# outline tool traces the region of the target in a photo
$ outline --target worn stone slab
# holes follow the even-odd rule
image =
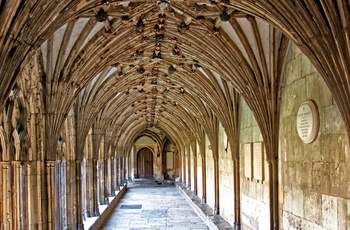
[[[174,186],[155,187],[143,185],[129,188],[117,207],[113,211],[110,218],[101,229],[110,230],[114,229],[133,230],[147,230],[145,229],[160,230],[172,229],[181,230],[189,230],[193,229],[200,230],[205,230],[209,229],[205,222],[201,219],[193,208],[189,204],[180,193],[178,189]],[[126,209],[122,207],[142,207],[139,209]]]

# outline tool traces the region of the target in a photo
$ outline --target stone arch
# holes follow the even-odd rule
[[[16,160],[27,160],[32,159],[31,148],[31,141],[27,122],[30,106],[26,102],[24,97],[23,92],[20,87],[16,84],[16,89],[13,89],[12,91],[14,98],[14,104],[12,114],[12,125],[14,129],[12,133],[12,137],[14,142],[15,151],[14,156]]]

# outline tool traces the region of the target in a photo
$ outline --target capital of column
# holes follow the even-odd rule
[[[1,163],[0,161],[0,165],[3,167],[1,168],[8,168],[10,166],[11,162],[7,161],[3,161]]]
[[[46,168],[47,167],[54,167],[56,162],[57,161],[45,161]]]

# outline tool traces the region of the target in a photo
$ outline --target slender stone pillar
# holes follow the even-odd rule
[[[240,215],[241,217],[240,204],[240,176],[239,163],[239,159],[237,158],[233,160],[233,166],[234,192],[234,198],[235,214],[234,229],[237,230],[241,229],[241,220]]]
[[[12,161],[12,172],[13,170],[12,177],[12,225],[12,229],[20,229],[21,223],[21,198],[23,198],[21,195],[21,191],[22,171],[22,165],[20,161]]]
[[[126,158],[124,155],[122,159],[123,165],[123,186],[126,181],[127,177],[126,178],[127,173],[126,162]]]
[[[114,157],[111,157],[110,160],[110,188],[111,186],[110,194],[111,196],[115,196],[115,161]]]
[[[82,209],[83,221],[86,221],[87,218],[90,217],[89,208],[90,204],[89,203],[89,175],[88,171],[89,164],[88,160],[83,160],[81,163],[81,180],[82,186],[81,184],[82,194]]]
[[[117,157],[117,187],[118,191],[120,190],[121,176],[121,162],[120,157]]]
[[[116,190],[119,191],[120,189],[119,182],[120,184],[120,164],[119,157],[116,157],[115,162],[116,160],[116,183],[115,181],[116,185]]]
[[[99,182],[98,185],[99,203],[99,204],[104,205],[105,203],[105,198],[104,183],[105,185],[104,176],[104,160],[99,159],[98,162],[98,177],[99,175],[98,182]]]
[[[187,187],[191,189],[191,155],[190,144],[187,144],[186,148],[187,164]]]
[[[121,171],[120,169],[121,173],[121,182],[120,180],[121,185],[123,185],[125,178],[125,168],[124,161],[124,157],[120,157],[121,165]]]
[[[87,159],[85,162],[85,206],[84,216],[86,217],[90,217],[94,216],[93,196],[93,172],[93,160],[91,159]]]
[[[219,125],[217,120],[216,122],[213,140],[211,140],[214,165],[214,187],[215,199],[214,204],[215,202],[214,211],[213,215],[219,215],[220,209],[219,205],[220,205],[219,181],[220,177],[219,168]]]
[[[196,140],[194,140],[194,142],[193,140],[191,144],[193,155],[192,153],[194,167],[193,170],[194,183],[193,186],[194,194],[197,195],[198,186],[197,177],[198,172],[197,171],[197,155]]]
[[[268,161],[269,171],[269,184],[270,212],[270,219],[271,224],[270,229],[273,230],[278,230],[279,228],[279,211],[278,182],[278,163],[276,159],[272,159]]]
[[[205,143],[205,139],[203,134],[203,138],[202,140],[199,144],[200,149],[200,153],[202,165],[202,203],[206,203],[206,160]]]
[[[107,193],[108,197],[111,197],[112,195],[112,181],[113,169],[112,160],[113,159],[109,158],[107,160],[107,166],[108,164],[107,171]]]
[[[71,160],[66,162],[66,184],[67,184],[66,188],[66,192],[67,200],[66,198],[67,212],[67,229],[75,229],[77,225],[77,221],[76,216],[77,208],[76,197],[77,199],[76,191],[77,193],[76,182],[76,162]]]
[[[47,202],[48,206],[47,213],[47,229],[50,230],[55,229],[55,216],[56,208],[55,200],[56,202],[55,195],[55,194],[59,193],[58,189],[55,185],[55,161],[46,161],[46,165],[45,166],[46,170],[47,192]]]
[[[109,161],[108,159],[104,159],[104,185],[103,190],[104,194],[105,204],[109,204],[108,195],[109,197],[108,186],[109,188],[108,183],[109,185],[108,181],[109,177],[107,176],[109,175],[108,171],[109,165],[108,166]]]
[[[55,217],[56,223],[55,228],[56,230],[63,229],[60,222],[62,214],[62,209],[60,201],[60,197],[61,177],[61,171],[60,169],[61,161],[59,160],[55,162],[54,167],[54,185],[55,197],[54,195],[55,201],[53,205],[54,209],[53,213]],[[48,166],[46,161],[46,171],[48,171]],[[49,209],[49,212],[47,213],[51,214]],[[50,199],[50,194],[48,198]],[[48,219],[50,220],[50,215]],[[50,201],[49,204],[50,206]]]
[[[214,157],[214,182],[215,200],[214,215],[219,215],[219,194],[219,166],[218,157]]]
[[[55,225],[54,229],[58,230],[62,229],[66,229],[68,228],[67,223],[67,209],[66,188],[66,182],[67,184],[66,175],[66,161],[55,161],[54,164],[54,183],[55,187],[54,189],[55,193],[54,195],[55,199],[54,208],[54,215]]]
[[[185,186],[187,184],[186,177],[186,158],[185,151],[181,151],[182,165],[182,182]]]
[[[79,230],[83,230],[84,228],[83,222],[82,203],[82,191],[81,168],[81,162],[80,160],[76,160],[76,198],[76,202],[77,206],[76,207],[77,209],[76,214],[77,224],[76,228]]]
[[[100,215],[98,203],[98,191],[97,193],[98,185],[98,161],[95,159],[93,159],[92,164],[93,162],[92,169],[93,182],[92,187],[92,196],[93,202],[92,200],[93,206],[92,208],[94,216],[98,216]]]
[[[0,211],[1,219],[0,217],[1,224],[1,229],[10,229],[11,219],[12,219],[11,204],[10,175],[10,169],[11,167],[9,162],[1,162],[1,171],[0,192],[0,197],[2,202],[0,204],[1,213]]]

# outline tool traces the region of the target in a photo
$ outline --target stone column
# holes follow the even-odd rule
[[[29,172],[30,164],[29,166],[28,162],[23,162],[22,169],[23,167],[23,177],[22,184],[23,188],[22,193],[23,198],[21,204],[22,202],[22,209],[21,207],[22,212],[22,216],[21,229],[29,229],[29,223],[30,223],[28,211],[30,205],[29,204],[28,198],[29,196],[29,187],[30,181],[29,176]]]
[[[100,159],[98,161],[98,171],[97,169],[98,177],[98,186],[99,204],[103,205],[104,203],[105,205],[104,192],[104,161]]]
[[[92,191],[92,200],[93,208],[92,206],[93,214],[94,216],[98,216],[100,215],[99,211],[98,198],[98,169],[98,161],[95,159],[93,159],[92,162],[93,163],[92,168],[92,172],[93,182],[91,187]]]
[[[121,175],[121,171],[120,167],[121,169],[121,164],[120,157],[117,157],[117,188],[119,192],[120,189]]]
[[[55,162],[54,167],[54,181],[55,201],[53,205],[54,210],[53,213],[55,217],[56,223],[55,227],[54,229],[58,230],[63,228],[61,225],[62,208],[61,206],[60,199],[61,193],[60,195],[61,179],[61,172],[60,168],[61,164],[61,160],[60,162],[59,160]],[[46,171],[48,171],[48,166],[46,162]],[[50,215],[48,219],[50,222]],[[48,198],[50,199],[50,194]],[[50,214],[50,209],[48,213]]]
[[[108,159],[104,159],[104,189],[103,187],[104,194],[105,204],[109,204],[108,195],[109,197],[109,191],[108,189],[109,185],[108,181],[109,177],[109,161]]]
[[[191,189],[191,155],[190,144],[187,144],[186,148],[187,164],[187,187]]]
[[[93,197],[93,182],[94,178],[93,173],[93,160],[91,159],[87,159],[85,162],[85,206],[85,212],[84,210],[85,215],[83,216],[87,217],[91,217],[94,216]]]
[[[268,161],[269,175],[269,191],[270,205],[270,209],[271,229],[275,230],[279,229],[279,207],[278,186],[278,163],[276,159],[271,159]]]
[[[113,196],[112,191],[113,190],[112,186],[113,170],[113,160],[112,158],[108,158],[108,164],[107,175],[108,175],[107,179],[108,185],[107,189],[108,195],[109,197]]]
[[[120,157],[120,164],[121,168],[120,169],[121,178],[120,185],[122,186],[124,182],[125,178],[125,172],[124,161],[124,157],[122,157],[124,156]]]
[[[21,197],[23,200],[23,196],[21,193],[22,185],[21,187],[22,175],[22,165],[20,161],[12,161],[12,189],[12,220],[12,229],[20,229],[21,223]]]
[[[199,144],[200,154],[202,165],[202,199],[202,203],[206,203],[206,160],[205,143],[205,138],[204,134],[202,140]]]
[[[198,187],[197,180],[197,173],[198,175],[197,168],[197,155],[196,140],[194,140],[191,145],[193,154],[192,153],[193,157],[193,161],[194,167],[193,172],[194,182],[193,186],[194,194],[197,195],[197,185]]]
[[[76,197],[77,199],[76,190],[76,162],[71,160],[66,162],[66,197],[67,197],[66,201],[67,211],[66,209],[67,215],[67,229],[75,229],[77,224],[76,214],[77,210]]]
[[[46,173],[47,189],[47,203],[48,207],[47,212],[47,228],[43,226],[44,228],[42,229],[46,229],[50,230],[55,229],[55,223],[56,203],[55,194],[59,193],[58,189],[55,185],[55,161],[46,161],[45,169]],[[42,199],[41,195],[37,194],[39,199]]]
[[[87,221],[86,220],[88,216],[87,211],[87,203],[86,201],[88,196],[87,191],[87,164],[86,160],[83,160],[81,163],[81,186],[82,192],[81,190],[82,195],[81,200],[82,198],[82,211],[83,221]]]
[[[10,173],[10,169],[11,167],[9,162],[1,162],[1,170],[0,191],[0,197],[2,202],[0,203],[0,207],[1,211],[0,213],[1,217],[0,220],[1,225],[1,229],[10,229],[11,222],[12,216],[11,208],[11,204]]]
[[[75,227],[79,230],[83,230],[84,228],[83,222],[82,203],[82,186],[81,173],[82,175],[81,168],[81,160],[76,160],[76,205],[77,203],[76,208],[77,208],[76,213],[77,226]]]
[[[218,156],[214,157],[214,182],[215,200],[214,215],[219,215],[219,194],[219,167]]]
[[[125,156],[124,155],[123,160],[124,175],[123,185],[125,182],[126,184],[126,182],[128,178],[128,170],[127,157]]]
[[[111,196],[115,196],[115,158],[113,157],[111,157],[110,162],[110,183],[111,189],[110,193]]]
[[[232,161],[233,163],[233,169],[234,193],[234,198],[235,214],[234,212],[235,218],[234,225],[234,229],[237,230],[241,229],[241,220],[240,215],[241,217],[240,204],[240,174],[239,163],[239,159],[238,157]]]
[[[219,215],[220,210],[219,203],[220,205],[219,197],[220,199],[219,186],[219,181],[220,177],[219,168],[219,126],[218,121],[216,121],[215,130],[213,138],[211,141],[213,158],[214,164],[214,188],[215,198],[214,215]]]
[[[186,187],[186,158],[185,151],[182,151],[184,149],[181,149],[181,154],[182,164],[182,182]]]

